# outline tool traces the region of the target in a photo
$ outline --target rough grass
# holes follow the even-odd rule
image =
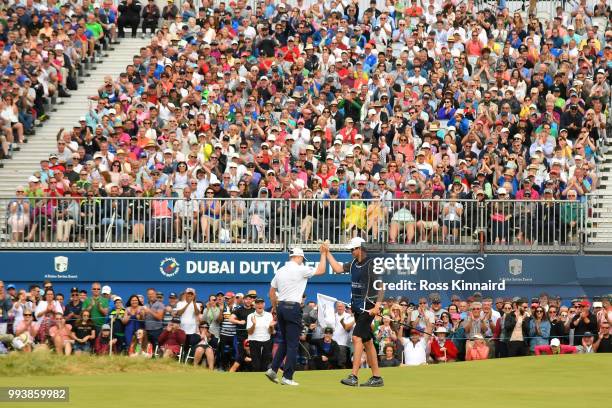
[[[62,357],[51,355],[12,356],[0,359],[1,374],[0,385],[38,387],[46,386],[69,387],[70,403],[53,403],[54,407],[104,408],[113,407],[199,407],[213,404],[228,407],[252,406],[256,407],[325,408],[360,408],[414,406],[489,408],[566,408],[608,406],[610,389],[608,377],[612,361],[612,354],[529,357],[429,366],[382,369],[386,387],[380,389],[350,388],[340,384],[339,380],[348,374],[347,370],[298,372],[295,377],[300,387],[290,387],[272,384],[260,373],[230,373],[210,372],[180,365],[173,361],[139,361],[126,358]],[[40,407],[41,403],[19,403],[19,407]],[[368,369],[360,373],[360,380],[365,381],[370,373]],[[5,366],[11,361],[12,369]],[[39,372],[27,372],[28,368]]]
[[[0,377],[72,375],[94,375],[116,373],[174,372],[192,370],[192,366],[179,365],[176,361],[161,359],[154,359],[130,358],[126,356],[106,356],[74,355],[67,357],[46,351],[31,353],[11,353],[7,356],[0,358]]]

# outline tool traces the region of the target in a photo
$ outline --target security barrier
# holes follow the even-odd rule
[[[340,249],[350,238],[358,236],[389,251],[504,252],[543,252],[580,253],[585,243],[589,201],[544,199],[536,200],[471,200],[454,198],[382,199],[375,193],[374,197],[366,199],[356,197],[308,199],[220,198],[190,199],[157,195],[149,198],[117,197],[51,197],[35,198],[19,197],[5,200],[1,206],[7,210],[0,217],[3,235],[0,248],[19,249],[153,250],[162,248],[170,250],[252,250],[283,251],[295,245],[313,250],[327,240],[333,249]]]

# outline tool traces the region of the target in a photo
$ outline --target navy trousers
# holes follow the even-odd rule
[[[302,313],[300,305],[291,303],[279,302],[277,309],[277,317],[283,341],[279,346],[274,357],[271,368],[276,372],[281,366],[285,360],[283,371],[283,377],[292,380],[294,374],[299,344],[299,337],[302,330]]]

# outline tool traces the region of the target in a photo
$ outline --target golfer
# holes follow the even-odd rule
[[[346,378],[341,380],[342,384],[349,386],[358,386],[358,375],[363,351],[365,346],[367,362],[372,371],[372,377],[360,386],[371,387],[382,387],[384,383],[379,370],[376,349],[373,342],[373,336],[371,325],[374,318],[379,312],[384,293],[384,290],[375,290],[374,281],[382,278],[374,273],[372,259],[368,257],[364,247],[365,241],[359,237],[354,237],[347,246],[354,259],[349,263],[342,264],[336,261],[329,250],[324,251],[332,269],[336,273],[351,273],[351,305],[354,315],[355,324],[352,338],[354,350],[352,373]]]
[[[270,300],[277,313],[277,318],[282,340],[273,359],[271,367],[265,374],[271,381],[278,383],[277,372],[285,359],[281,384],[295,386],[299,385],[293,378],[299,343],[299,337],[302,330],[302,298],[309,278],[315,275],[323,275],[326,271],[326,246],[320,248],[321,255],[319,264],[316,270],[304,264],[304,251],[300,248],[293,248],[290,253],[290,261],[284,266],[279,269],[271,282],[271,287],[269,293]]]

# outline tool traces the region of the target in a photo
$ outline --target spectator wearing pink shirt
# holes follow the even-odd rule
[[[548,354],[546,355],[567,354],[574,354],[577,352],[577,348],[574,346],[565,345],[561,344],[559,338],[554,338],[550,341],[550,345],[541,345],[535,346],[534,351],[535,355]]]
[[[72,352],[72,346],[74,342],[72,338],[72,325],[65,323],[65,319],[62,313],[55,313],[55,326],[50,328],[49,333],[57,354],[61,354],[70,355]]]

